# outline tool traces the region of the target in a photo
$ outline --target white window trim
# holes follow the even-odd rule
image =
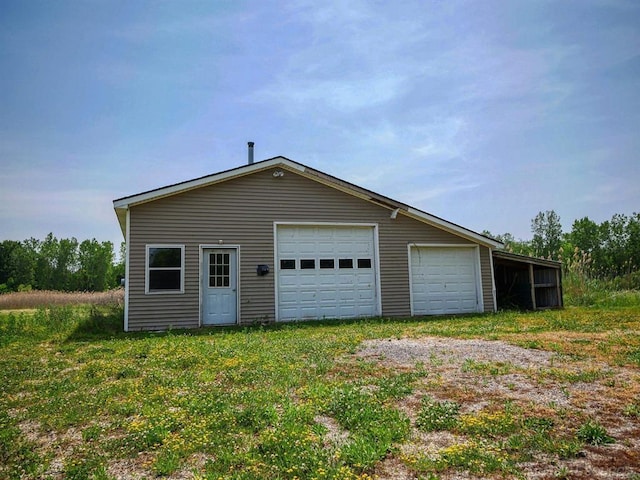
[[[412,317],[416,315],[414,308],[414,297],[412,277],[412,248],[431,247],[444,248],[442,247],[461,248],[470,248],[475,250],[474,260],[475,266],[476,289],[477,303],[477,312],[480,313],[484,312],[484,305],[480,250],[479,245],[469,244],[453,244],[431,243],[410,243],[407,245],[408,253],[408,262],[410,305],[410,313]]]
[[[180,294],[184,294],[185,261],[185,244],[147,244],[145,247],[145,294],[150,295],[161,295]],[[172,290],[149,290],[149,250],[152,248],[179,248],[181,251],[180,284],[180,289]],[[176,267],[166,268],[169,269],[177,269]]]

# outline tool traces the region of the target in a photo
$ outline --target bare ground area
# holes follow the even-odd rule
[[[421,385],[411,396],[402,400],[400,406],[414,424],[422,397],[428,395],[440,401],[451,400],[461,404],[461,413],[477,412],[488,406],[509,402],[529,412],[543,414],[547,412],[564,415],[569,429],[573,422],[592,419],[602,424],[616,441],[611,445],[585,447],[576,458],[564,459],[542,454],[528,463],[519,465],[526,478],[539,480],[560,478],[581,479],[640,479],[640,420],[636,417],[621,414],[631,400],[640,398],[640,372],[635,369],[617,367],[601,362],[562,355],[547,351],[523,348],[498,341],[472,340],[427,337],[366,341],[357,353],[358,357],[379,363],[381,367],[403,369],[420,368],[427,371]],[[411,440],[400,447],[401,455],[429,454],[465,440],[447,431],[424,433],[415,428]],[[393,456],[382,463],[375,473],[381,479],[413,479],[419,477]],[[458,472],[441,472],[437,478],[444,480],[486,478]]]

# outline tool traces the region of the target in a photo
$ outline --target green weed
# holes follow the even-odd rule
[[[614,443],[615,439],[608,435],[607,431],[602,425],[595,421],[589,420],[580,426],[577,432],[577,437],[586,443],[596,446]]]
[[[428,396],[422,399],[416,425],[420,429],[426,431],[433,431],[448,430],[453,428],[457,425],[460,407],[459,403],[448,401],[439,402]]]
[[[624,415],[632,417],[640,418],[640,399],[638,399],[625,406],[623,413]]]
[[[596,368],[577,371],[555,368],[550,368],[548,369],[543,369],[539,372],[542,378],[549,378],[563,382],[574,383],[582,382],[591,383],[604,378],[613,374],[613,372],[609,370],[605,370]]]
[[[503,362],[481,362],[470,359],[465,359],[461,369],[465,372],[470,372],[494,376],[510,374],[514,368],[512,364]]]
[[[462,443],[458,443],[442,449],[434,456],[420,456],[408,460],[411,467],[419,472],[441,472],[454,469],[466,471],[474,475],[487,475],[499,472],[507,474],[516,472],[517,468],[510,458],[506,454],[493,444],[482,441],[473,440]]]
[[[480,412],[476,414],[471,414],[461,415],[457,421],[456,428],[460,432],[473,435],[491,438],[496,438],[511,433],[520,427],[513,416],[507,412],[498,412]]]
[[[11,418],[6,412],[4,408],[0,408],[0,477],[5,477],[11,479],[17,479],[33,477],[42,469],[43,461],[36,452],[35,445],[25,439],[22,435],[20,430]]]
[[[382,401],[390,399],[397,399],[405,397],[414,391],[413,383],[417,375],[413,373],[400,373],[400,374],[384,377],[377,381],[378,388],[377,397]]]
[[[347,385],[334,391],[327,407],[327,413],[333,416],[343,428],[349,431],[351,435],[349,442],[341,448],[340,455],[346,462],[360,468],[368,468],[387,454],[395,443],[404,439],[409,433],[409,419],[396,409],[386,406],[372,394],[352,385]]]

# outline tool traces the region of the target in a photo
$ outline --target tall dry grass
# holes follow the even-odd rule
[[[13,292],[0,295],[0,310],[30,309],[53,306],[84,305],[115,305],[122,306],[124,301],[124,289],[120,288],[102,292],[76,292],[42,291]]]

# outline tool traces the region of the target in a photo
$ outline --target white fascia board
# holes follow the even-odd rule
[[[275,158],[237,168],[216,174],[211,175],[169,186],[116,200],[113,201],[114,209],[127,208],[133,205],[137,205],[198,188],[215,184],[231,179],[236,178],[279,165],[286,166],[291,169],[304,172],[305,168],[283,157],[277,157]]]
[[[407,214],[412,217],[427,223],[431,224],[449,232],[470,240],[476,243],[492,248],[500,248],[504,244],[486,237],[449,222],[416,209],[409,207],[407,210]]]

